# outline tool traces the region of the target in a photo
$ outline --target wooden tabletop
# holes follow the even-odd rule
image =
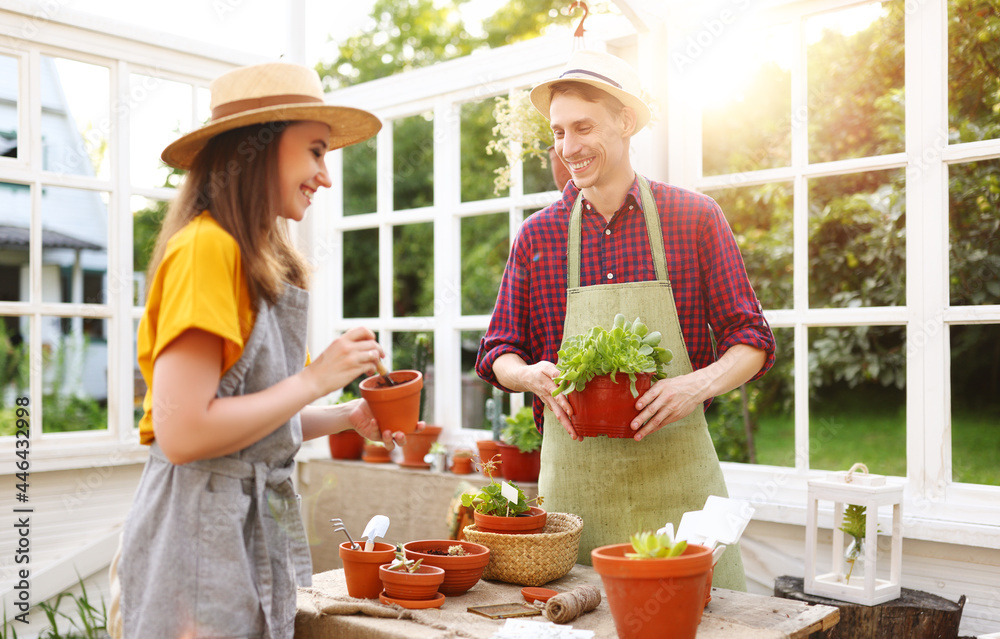
[[[317,639],[333,636],[343,639],[441,639],[457,635],[487,639],[505,623],[466,612],[469,606],[502,603],[523,602],[520,586],[492,581],[481,581],[468,592],[460,596],[448,597],[440,609],[410,611],[380,604],[375,600],[361,600],[348,597],[342,568],[314,575],[312,587],[299,589],[295,639]],[[697,636],[698,639],[805,639],[810,633],[831,628],[839,619],[839,610],[832,606],[807,604],[791,600],[714,588],[711,603],[706,606]],[[569,623],[573,628],[593,630],[598,639],[616,636],[613,620],[605,599],[598,608]],[[600,577],[588,566],[577,565],[564,577],[545,586],[563,592],[584,584],[601,585]],[[546,622],[543,616],[531,618]]]

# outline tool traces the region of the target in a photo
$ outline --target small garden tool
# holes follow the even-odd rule
[[[369,521],[364,530],[362,537],[367,540],[364,547],[365,552],[374,550],[374,539],[379,538],[384,538],[386,532],[389,526],[390,522],[389,518],[384,515],[376,515]]]
[[[360,550],[360,545],[356,543],[350,535],[340,518],[336,518],[329,521],[334,525],[334,532],[344,532],[350,541],[352,550]]]

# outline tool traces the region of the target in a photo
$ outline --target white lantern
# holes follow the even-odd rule
[[[884,476],[870,475],[864,464],[855,464],[848,472],[831,473],[825,480],[809,480],[808,485],[804,593],[853,603],[871,606],[898,598],[900,594],[902,543],[901,518],[902,486],[888,486]],[[817,574],[817,519],[820,500],[833,501],[832,572]],[[892,520],[889,580],[877,578],[879,508],[892,506]],[[852,542],[845,559],[844,526],[845,505],[855,524],[860,528],[862,517],[864,534]],[[863,575],[856,575],[854,559],[863,559]],[[854,473],[859,467],[864,473]]]

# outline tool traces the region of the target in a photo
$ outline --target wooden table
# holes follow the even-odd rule
[[[299,590],[295,639],[319,639],[329,637],[341,639],[441,639],[454,636],[487,639],[505,623],[466,612],[468,606],[489,604],[523,602],[520,586],[492,581],[481,581],[464,595],[447,598],[440,609],[403,611],[396,607],[384,606],[375,601],[348,598],[342,568],[314,575],[313,587]],[[801,603],[790,600],[713,588],[712,600],[706,607],[697,635],[698,639],[805,639],[810,633],[828,629],[837,623],[840,614],[836,607]],[[599,607],[571,622],[572,628],[593,630],[598,639],[616,637],[614,624],[606,599]],[[601,585],[600,577],[588,566],[576,565],[567,576],[546,585],[556,590],[564,591],[583,584]],[[543,616],[530,618],[546,622]]]

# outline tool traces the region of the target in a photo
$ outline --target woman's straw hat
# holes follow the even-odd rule
[[[642,129],[650,120],[650,110],[640,97],[641,88],[638,76],[629,64],[617,57],[607,53],[589,50],[577,50],[572,55],[566,66],[558,78],[540,83],[531,90],[529,98],[535,107],[546,119],[550,119],[551,85],[560,82],[577,82],[590,85],[610,94],[635,111],[637,121],[633,134]]]
[[[189,169],[198,153],[210,138],[226,131],[254,124],[285,121],[317,121],[329,125],[331,130],[330,150],[340,148],[366,140],[381,129],[381,121],[370,113],[359,109],[325,104],[321,82],[316,71],[307,67],[286,63],[267,63],[235,69],[220,76],[211,83],[211,121],[204,126],[181,137],[166,147],[161,156],[165,163],[178,169]]]

